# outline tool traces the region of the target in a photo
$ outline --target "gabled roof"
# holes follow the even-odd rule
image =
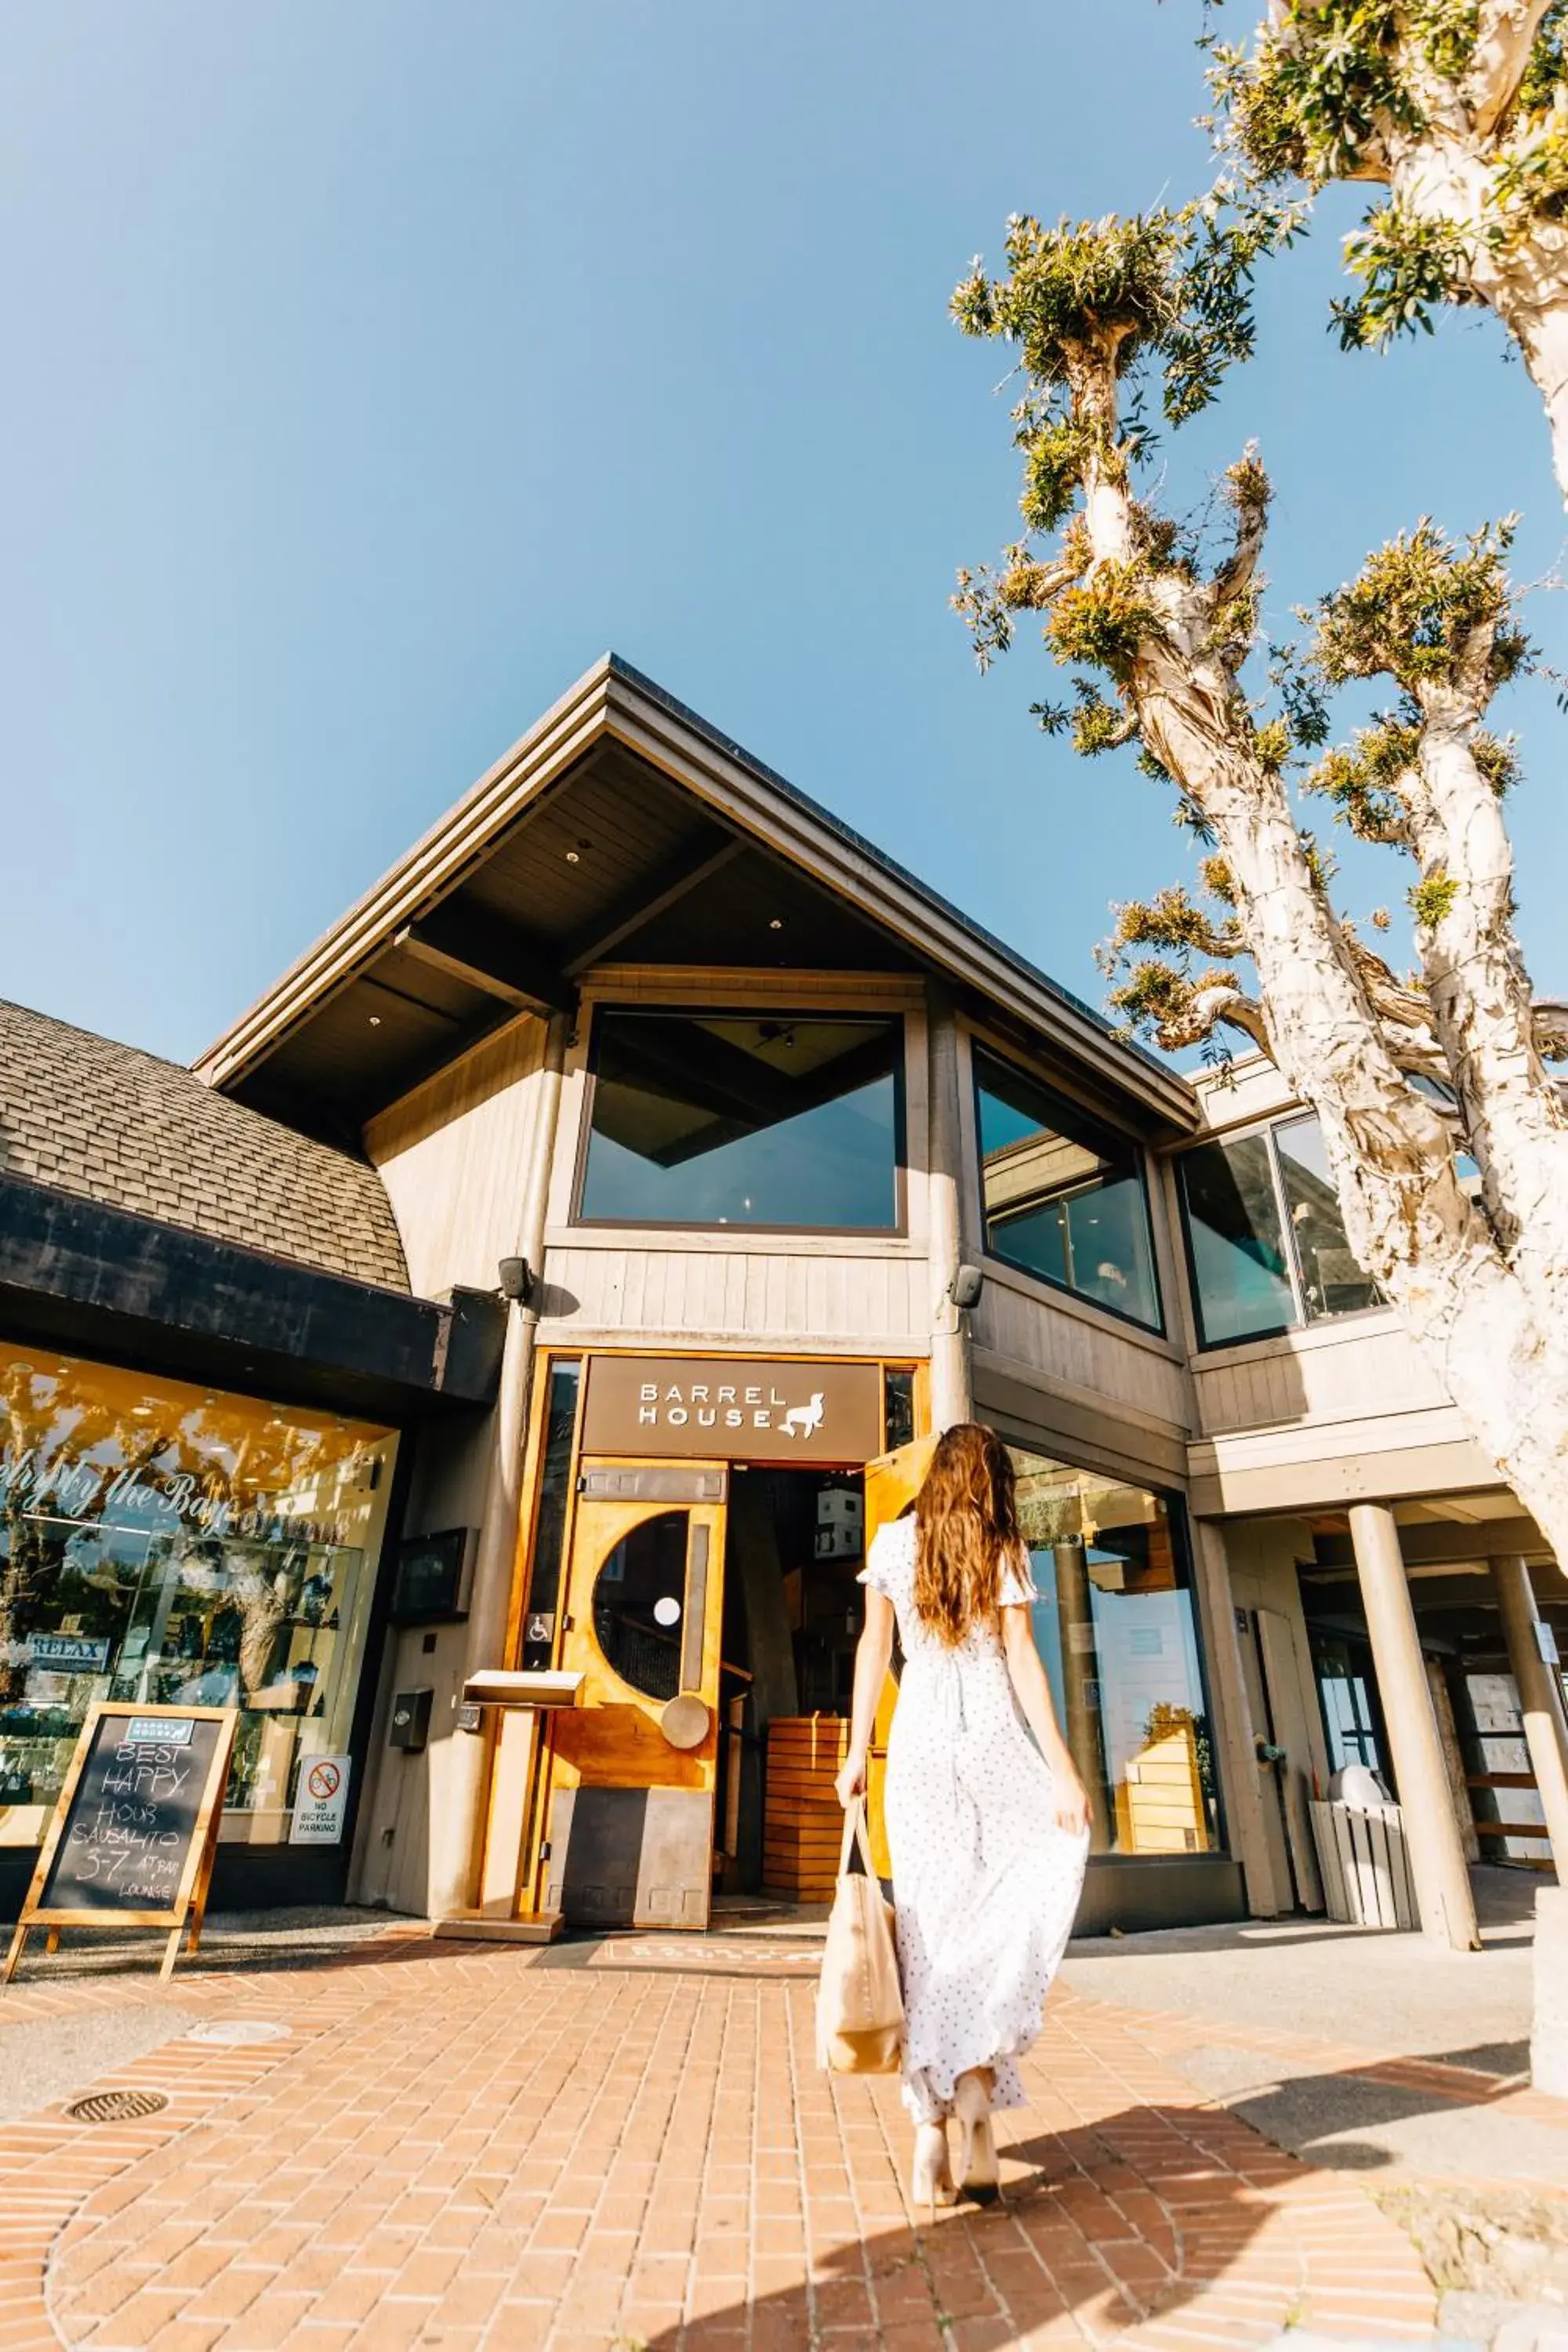
[[[600,961],[930,971],[996,1009],[1100,1092],[1152,1124],[1185,1132],[1196,1123],[1195,1100],[1186,1081],[816,803],[615,656],[607,655],[196,1062],[203,1080],[329,1133],[335,1115],[352,1127],[522,1005],[569,1005],[583,977]]]
[[[357,1282],[408,1292],[408,1276],[388,1196],[374,1167],[211,1090],[185,1068],[17,1005],[0,1001],[0,1177],[17,1178]]]

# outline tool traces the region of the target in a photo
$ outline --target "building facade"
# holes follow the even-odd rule
[[[1194,1088],[637,675],[608,659],[584,679],[187,1074],[15,1013],[0,1102],[10,1154],[0,1168],[0,1849],[19,1878],[90,1697],[216,1698],[243,1709],[224,1829],[229,1882],[296,1901],[334,1893],[499,1935],[637,1922],[700,1927],[717,1903],[821,1895],[837,1849],[832,1811],[868,1534],[915,1491],[933,1431],[974,1412],[1013,1448],[1037,1585],[1036,1632],[1094,1816],[1084,1926],[1132,1927],[1321,1906],[1307,1805],[1350,1762],[1444,1807],[1415,1863],[1426,1925],[1467,1941],[1467,1855],[1545,1861],[1568,1742],[1551,1641],[1568,1588],[1347,1252],[1314,1129],[1260,1064]],[[336,1848],[290,1844],[300,1774],[326,1758],[352,1790]]]

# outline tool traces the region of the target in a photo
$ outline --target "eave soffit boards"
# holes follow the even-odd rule
[[[362,977],[407,928],[426,918],[481,867],[504,839],[566,772],[607,737],[699,800],[718,821],[792,866],[898,940],[911,955],[1136,1108],[1143,1119],[1175,1133],[1191,1133],[1198,1123],[1196,1096],[1185,1078],[1111,1033],[1099,1016],[822,808],[610,655],[585,676],[195,1062],[195,1074],[216,1089],[233,1088],[259,1068],[285,1039]]]

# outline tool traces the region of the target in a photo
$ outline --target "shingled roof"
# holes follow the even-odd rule
[[[0,1000],[0,1176],[19,1177],[356,1281],[409,1291],[403,1250],[385,1190],[375,1169],[212,1090],[183,1066]]]

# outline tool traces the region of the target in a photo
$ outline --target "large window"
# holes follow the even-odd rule
[[[1037,1641],[1050,1680],[1058,1718],[1089,1798],[1092,1851],[1130,1855],[1165,1855],[1211,1852],[1219,1844],[1219,1826],[1212,1740],[1204,1693],[1192,1592],[1178,1531],[1163,1497],[1014,1447],[1020,1517],[1039,1596],[1033,1612]]]
[[[1160,1309],[1141,1160],[1135,1148],[1054,1096],[1042,1085],[977,1046],[974,1066],[986,1244],[993,1255],[1014,1266],[1153,1328],[1160,1328]]]
[[[892,1231],[901,1223],[900,1170],[902,1023],[887,1017],[647,1012],[602,1009],[595,1022],[592,1113],[578,1210],[581,1220],[616,1223]]]
[[[1318,1120],[1309,1114],[1239,1139],[1201,1145],[1183,1155],[1178,1167],[1194,1276],[1201,1343],[1209,1348],[1378,1305],[1377,1288],[1357,1265],[1347,1241]]]
[[[285,1837],[302,1760],[348,1748],[395,1439],[387,1430],[66,1359],[47,1350],[0,1346],[0,1845],[39,1842],[89,1707],[98,1698],[241,1708],[225,1811],[235,1834],[255,1843]]]

